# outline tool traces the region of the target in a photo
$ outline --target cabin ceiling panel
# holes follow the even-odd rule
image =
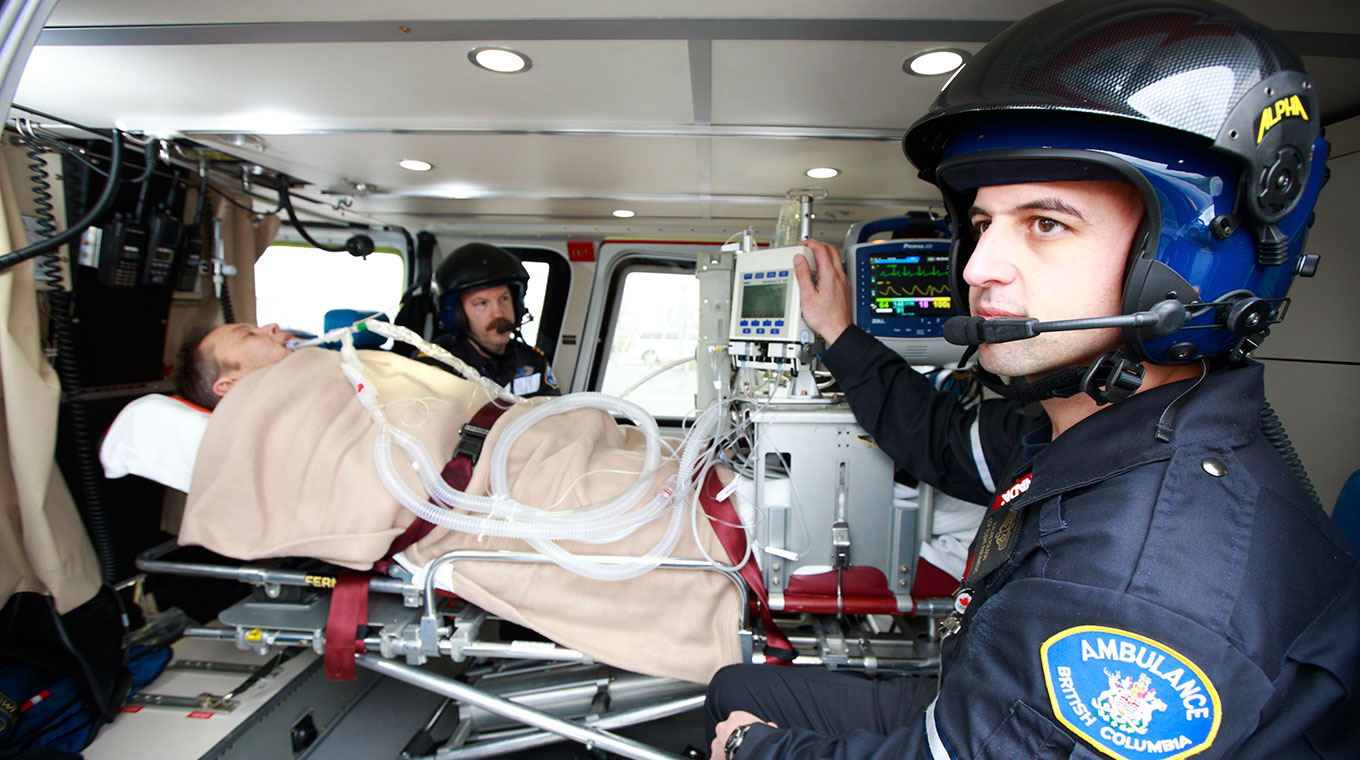
[[[899,141],[881,141],[733,139],[713,141],[713,185],[733,194],[775,194],[782,197],[789,188],[813,186],[825,187],[833,200],[904,200],[938,202],[939,196],[934,187],[917,179],[915,170],[903,156]],[[829,179],[812,179],[803,174],[808,168],[825,166],[841,169],[842,174]]]
[[[480,19],[655,17],[722,18],[784,17],[789,18],[820,18],[832,15],[843,18],[897,18],[914,16],[924,18],[1011,19],[1048,5],[1050,0],[1012,0],[999,9],[995,0],[963,0],[946,4],[932,0],[838,0],[833,10],[819,2],[790,3],[785,0],[743,0],[738,4],[727,0],[648,0],[642,8],[636,0],[592,0],[570,4],[559,0],[459,0],[455,5],[446,0],[387,0],[381,3],[326,0],[234,0],[228,3],[185,2],[181,0],[62,0],[51,14],[50,25],[65,26],[147,24],[185,24],[319,20],[351,21],[444,19],[455,13],[459,18]]]
[[[912,42],[863,42],[852,45],[827,41],[720,41],[713,44],[713,118],[715,123],[893,128],[904,130],[932,102],[949,77],[916,77],[903,71],[903,61],[919,51],[935,48],[955,48],[975,53],[981,44],[940,41]]]
[[[520,75],[499,75],[476,68],[466,59],[471,43],[451,42],[166,46],[38,46],[33,51],[15,101],[98,126],[109,126],[118,119],[127,129],[274,132],[344,128],[438,127],[451,125],[514,126],[560,126],[572,123],[614,124],[690,123],[693,116],[687,46],[684,41],[503,42],[530,55],[534,68]]]
[[[512,195],[488,198],[454,199],[432,198],[403,198],[375,195],[355,199],[352,209],[356,213],[380,219],[386,223],[397,223],[412,229],[431,229],[443,225],[474,221],[488,222],[587,224],[604,220],[606,226],[660,223],[673,226],[677,221],[702,218],[704,214],[702,204],[696,201],[679,201],[663,203],[630,203],[627,207],[636,211],[638,216],[627,220],[616,219],[610,214],[621,205],[614,201],[568,197],[537,197],[526,195]]]
[[[404,194],[441,196],[522,194],[599,196],[604,197],[684,194],[692,191],[698,181],[694,140],[672,138],[580,136],[524,134],[505,135],[479,134],[394,134],[287,135],[267,137],[270,147],[263,156],[275,154],[294,164],[314,167],[318,176],[298,175],[303,179],[325,185],[328,174],[376,185],[381,191],[398,189]],[[410,172],[396,165],[403,158],[419,158],[435,166],[428,172]]]

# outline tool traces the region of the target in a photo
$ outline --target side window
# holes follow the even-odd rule
[[[522,333],[526,342],[541,349],[550,361],[554,358],[561,331],[570,289],[571,269],[566,259],[557,251],[526,246],[510,246],[506,249],[519,257],[530,277],[525,299],[527,309],[534,319],[523,326]]]
[[[525,342],[531,345],[536,345],[540,324],[540,320],[544,318],[543,306],[549,275],[549,265],[545,262],[525,260],[521,262],[530,276],[525,298],[525,304],[530,314],[534,315],[535,319],[524,325],[522,331]]]
[[[335,308],[348,308],[375,313],[382,312],[393,318],[402,295],[405,276],[403,258],[395,252],[379,250],[363,259],[287,243],[275,243],[255,263],[256,305],[257,320],[262,324],[277,323],[283,327],[319,334],[323,329],[325,312]]]
[[[600,391],[618,396],[649,375],[656,374],[629,392],[627,398],[658,417],[681,417],[693,410],[697,383],[697,369],[693,361],[698,341],[699,286],[690,266],[626,265],[616,273],[610,289],[609,322],[612,326],[602,360],[597,363]]]

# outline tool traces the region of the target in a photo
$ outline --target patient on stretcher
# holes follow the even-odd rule
[[[246,559],[304,555],[362,571],[381,558],[415,519],[380,481],[373,461],[378,428],[340,368],[338,352],[303,348],[234,378],[211,415],[194,466],[180,543],[201,545],[223,555]],[[452,569],[451,589],[470,602],[610,664],[639,672],[703,681],[719,666],[738,660],[739,600],[732,583],[719,573],[659,570],[619,583],[587,580],[555,566],[461,561]],[[643,436],[635,427],[618,425],[607,411],[580,408],[537,422],[515,441],[506,458],[510,492],[517,501],[537,508],[568,511],[607,501],[636,482],[642,469]],[[391,425],[414,436],[442,462],[454,451],[461,427],[492,399],[481,386],[438,369],[387,352],[365,351],[358,353]],[[403,552],[405,564],[418,570],[434,559],[455,549],[527,551],[524,541],[435,528]],[[666,527],[662,518],[611,544],[558,543],[577,554],[641,555],[654,545]],[[491,430],[465,491],[487,494],[491,455],[505,427],[541,402],[510,405]],[[696,534],[710,556],[725,556],[706,521],[691,533],[688,520],[673,557],[700,558]],[[649,480],[658,489],[678,470],[674,459],[665,459]],[[241,338],[268,349],[269,329],[253,328]],[[410,466],[398,462],[402,480],[415,489],[422,487]]]

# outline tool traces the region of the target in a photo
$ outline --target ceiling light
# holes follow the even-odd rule
[[[805,175],[811,178],[818,179],[828,179],[839,175],[840,170],[829,167],[817,167],[806,170]]]
[[[612,212],[613,216],[620,218],[631,218],[635,216],[635,212],[628,209],[617,209]]]
[[[529,58],[523,54],[507,48],[495,47],[478,47],[469,52],[468,57],[474,65],[487,70],[500,73],[518,73],[529,70],[532,64]]]
[[[426,161],[415,159],[404,159],[399,162],[399,166],[410,171],[422,172],[431,170],[434,166]]]
[[[969,55],[965,51],[953,49],[934,49],[920,52],[903,62],[903,69],[909,73],[921,76],[935,76],[949,73],[954,71],[963,65]]]

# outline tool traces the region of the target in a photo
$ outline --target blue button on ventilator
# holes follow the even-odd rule
[[[781,330],[777,328],[773,328],[770,330],[770,334],[775,335],[781,334]]]
[[[770,326],[772,325],[772,321],[767,319],[763,321],[763,325],[766,326]]]
[[[746,273],[743,275],[744,279],[751,279],[753,275],[750,273]]]
[[[788,271],[786,270],[783,270],[779,271],[779,276],[783,277],[787,277],[788,275]]]
[[[776,326],[784,326],[784,320],[776,320],[775,323]]]
[[[759,272],[754,275],[757,279],[765,277],[765,273],[761,272]]]
[[[740,325],[743,326],[747,326],[749,323],[749,321],[744,319],[740,321]]]
[[[758,328],[755,330],[756,334],[765,334],[765,331],[766,332],[764,328]]]
[[[751,328],[745,328],[741,330],[743,334],[750,334],[751,332]]]

